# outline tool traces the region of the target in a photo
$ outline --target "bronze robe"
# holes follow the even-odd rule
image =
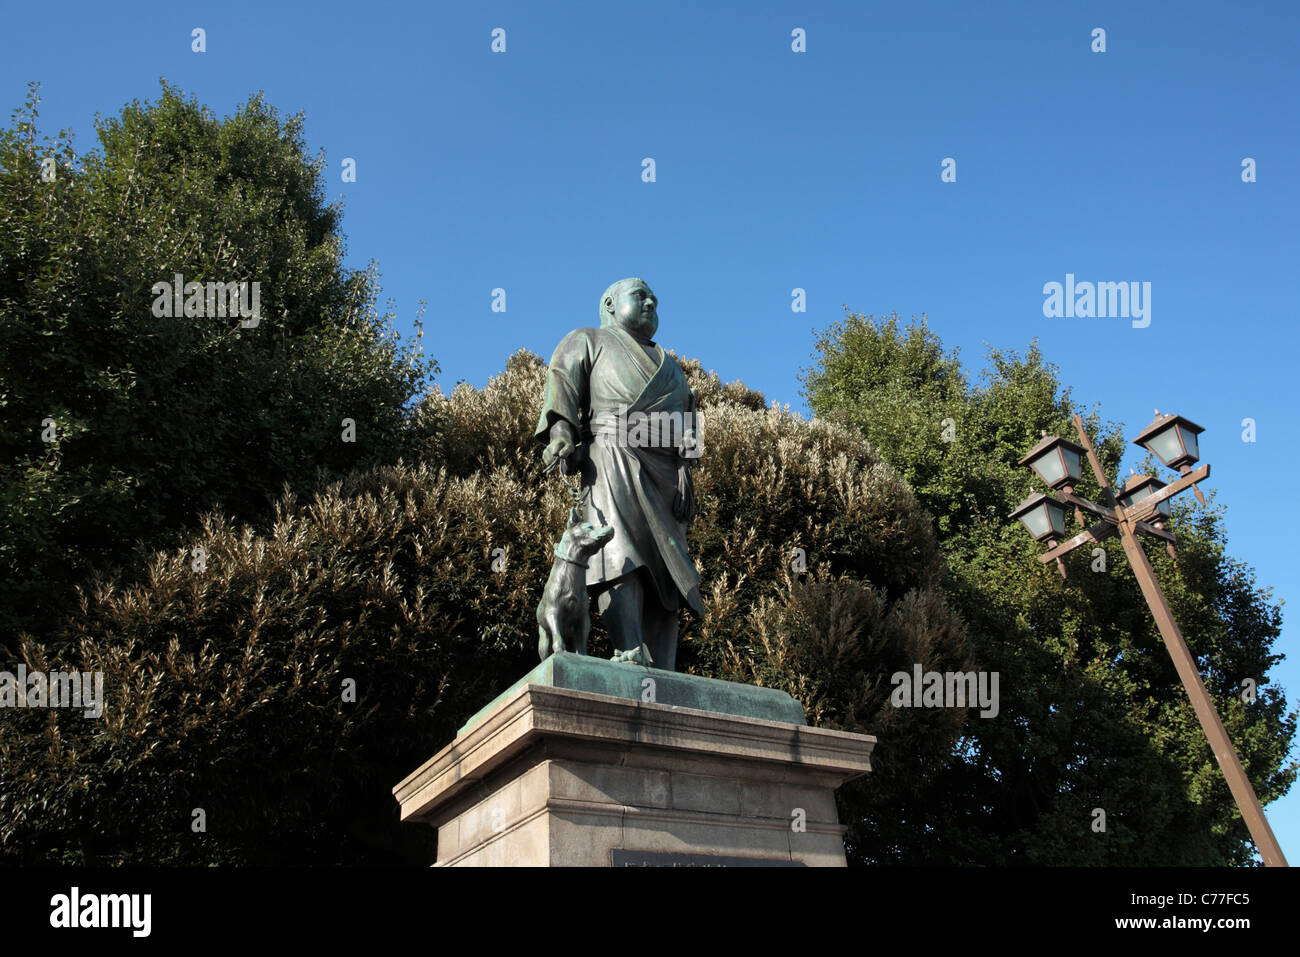
[[[700,574],[686,553],[686,525],[672,514],[678,483],[678,466],[684,462],[676,448],[630,447],[608,433],[623,406],[627,413],[681,413],[688,428],[694,428],[694,399],[679,364],[656,345],[658,367],[631,335],[616,324],[599,328],[580,328],[568,334],[555,349],[548,370],[544,400],[535,438],[548,444],[550,428],[559,417],[571,423],[580,446],[574,456],[587,452],[580,472],[584,496],[584,521],[615,527],[614,538],[588,562],[587,585],[593,591],[639,568],[645,569],[665,610],[676,610],[684,602],[699,615],[705,613],[698,589]],[[593,438],[593,426],[601,435]]]

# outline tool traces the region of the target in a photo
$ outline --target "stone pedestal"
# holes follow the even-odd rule
[[[554,655],[472,719],[451,743],[393,789],[404,820],[438,828],[437,866],[844,866],[845,860],[833,792],[841,784],[869,771],[875,737],[808,727],[799,704],[782,692],[566,654]],[[706,703],[720,711],[688,706]]]

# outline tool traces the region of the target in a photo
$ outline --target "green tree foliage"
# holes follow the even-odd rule
[[[345,269],[338,208],[322,201],[321,158],[305,155],[300,115],[282,121],[257,95],[224,122],[165,84],[157,104],[131,103],[115,118],[97,122],[99,149],[78,157],[66,133],[56,142],[38,137],[35,89],[0,137],[0,652],[13,653],[18,632],[45,633],[89,569],[126,561],[137,542],[154,547],[213,507],[242,521],[266,518],[285,484],[305,492],[320,470],[339,478],[350,469],[410,457],[421,437],[408,426],[405,406],[437,367],[397,341],[386,316],[376,315],[377,272]],[[244,329],[237,318],[153,315],[154,285],[178,274],[187,282],[260,282],[261,322]],[[341,442],[344,417],[355,421],[356,442]],[[54,442],[43,441],[44,421],[53,420]]]
[[[1240,864],[1252,859],[1252,844],[1116,538],[1104,543],[1104,567],[1086,547],[1068,557],[1069,581],[1038,561],[1040,547],[1006,516],[1031,489],[1031,475],[1016,463],[1043,433],[1073,437],[1072,414],[1082,415],[1108,476],[1114,476],[1126,444],[1120,429],[1079,408],[1034,344],[1023,356],[991,348],[983,383],[974,386],[926,324],[851,315],[818,336],[814,366],[803,374],[807,397],[814,414],[856,427],[909,482],[933,521],[949,570],[943,589],[968,625],[971,654],[980,669],[1000,672],[1001,710],[996,718],[967,717],[961,741],[944,770],[905,808],[906,822],[885,841],[855,846],[856,859],[878,863],[1194,865]],[[1263,803],[1286,793],[1297,767],[1286,759],[1296,728],[1296,713],[1287,714],[1284,693],[1267,678],[1282,620],[1269,590],[1257,588],[1252,570],[1227,556],[1222,511],[1212,497],[1208,510],[1179,498],[1170,527],[1178,537],[1178,562],[1148,544],[1148,554],[1224,721]],[[1239,696],[1245,678],[1258,682],[1258,701],[1246,705]],[[1087,467],[1079,493],[1097,502],[1101,495]],[[1106,832],[1093,831],[1094,808],[1106,811]]]
[[[191,536],[209,553],[207,571],[198,574],[182,549],[154,553],[141,582],[97,579],[64,625],[72,642],[58,649],[27,640],[22,656],[31,668],[104,670],[108,701],[103,722],[61,709],[11,711],[0,728],[0,844],[16,859],[100,862],[398,863],[430,860],[432,833],[399,823],[391,786],[452,739],[463,721],[537,662],[535,611],[571,498],[561,479],[541,475],[540,446],[532,440],[546,370],[539,357],[521,351],[482,391],[466,385],[427,396],[414,421],[442,424],[426,450],[429,464],[375,468],[322,488],[309,500],[283,499],[273,524],[263,531],[212,515]],[[892,709],[888,674],[920,658],[954,670],[966,666],[966,633],[939,590],[943,559],[910,491],[854,430],[773,409],[740,383],[724,384],[689,359],[683,363],[699,400],[704,459],[698,478],[699,514],[690,545],[703,570],[707,616],[684,624],[682,663],[697,673],[785,688],[804,702],[815,724],[882,732],[883,771],[843,789],[847,815],[866,822],[872,801],[904,802],[915,781],[941,770],[962,723],[948,711]],[[794,548],[806,549],[807,572],[791,570]],[[592,647],[610,653],[597,615]],[[193,809],[206,811],[207,832],[192,831]],[[341,697],[346,679],[357,682],[355,704]]]

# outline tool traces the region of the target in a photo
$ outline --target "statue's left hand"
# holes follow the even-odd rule
[[[698,465],[700,460],[701,451],[697,435],[694,430],[688,430],[684,433],[681,446],[678,451],[680,457],[687,460],[693,465]]]
[[[688,523],[694,520],[695,514],[695,500],[694,483],[691,474],[691,467],[685,462],[678,464],[677,489],[673,504],[673,514],[680,521]]]

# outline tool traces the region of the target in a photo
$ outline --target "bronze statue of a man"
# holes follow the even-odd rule
[[[546,445],[542,460],[549,470],[558,462],[562,473],[580,472],[585,521],[615,529],[612,539],[588,559],[586,580],[616,650],[629,656],[644,644],[656,667],[674,671],[678,636],[677,611],[684,604],[699,616],[704,611],[698,587],[701,576],[686,552],[686,525],[694,518],[695,504],[691,469],[699,460],[694,398],[680,366],[653,339],[658,327],[657,300],[645,282],[632,277],[613,284],[602,295],[599,306],[600,328],[578,328],[563,338],[551,358],[542,409],[535,437]]]

